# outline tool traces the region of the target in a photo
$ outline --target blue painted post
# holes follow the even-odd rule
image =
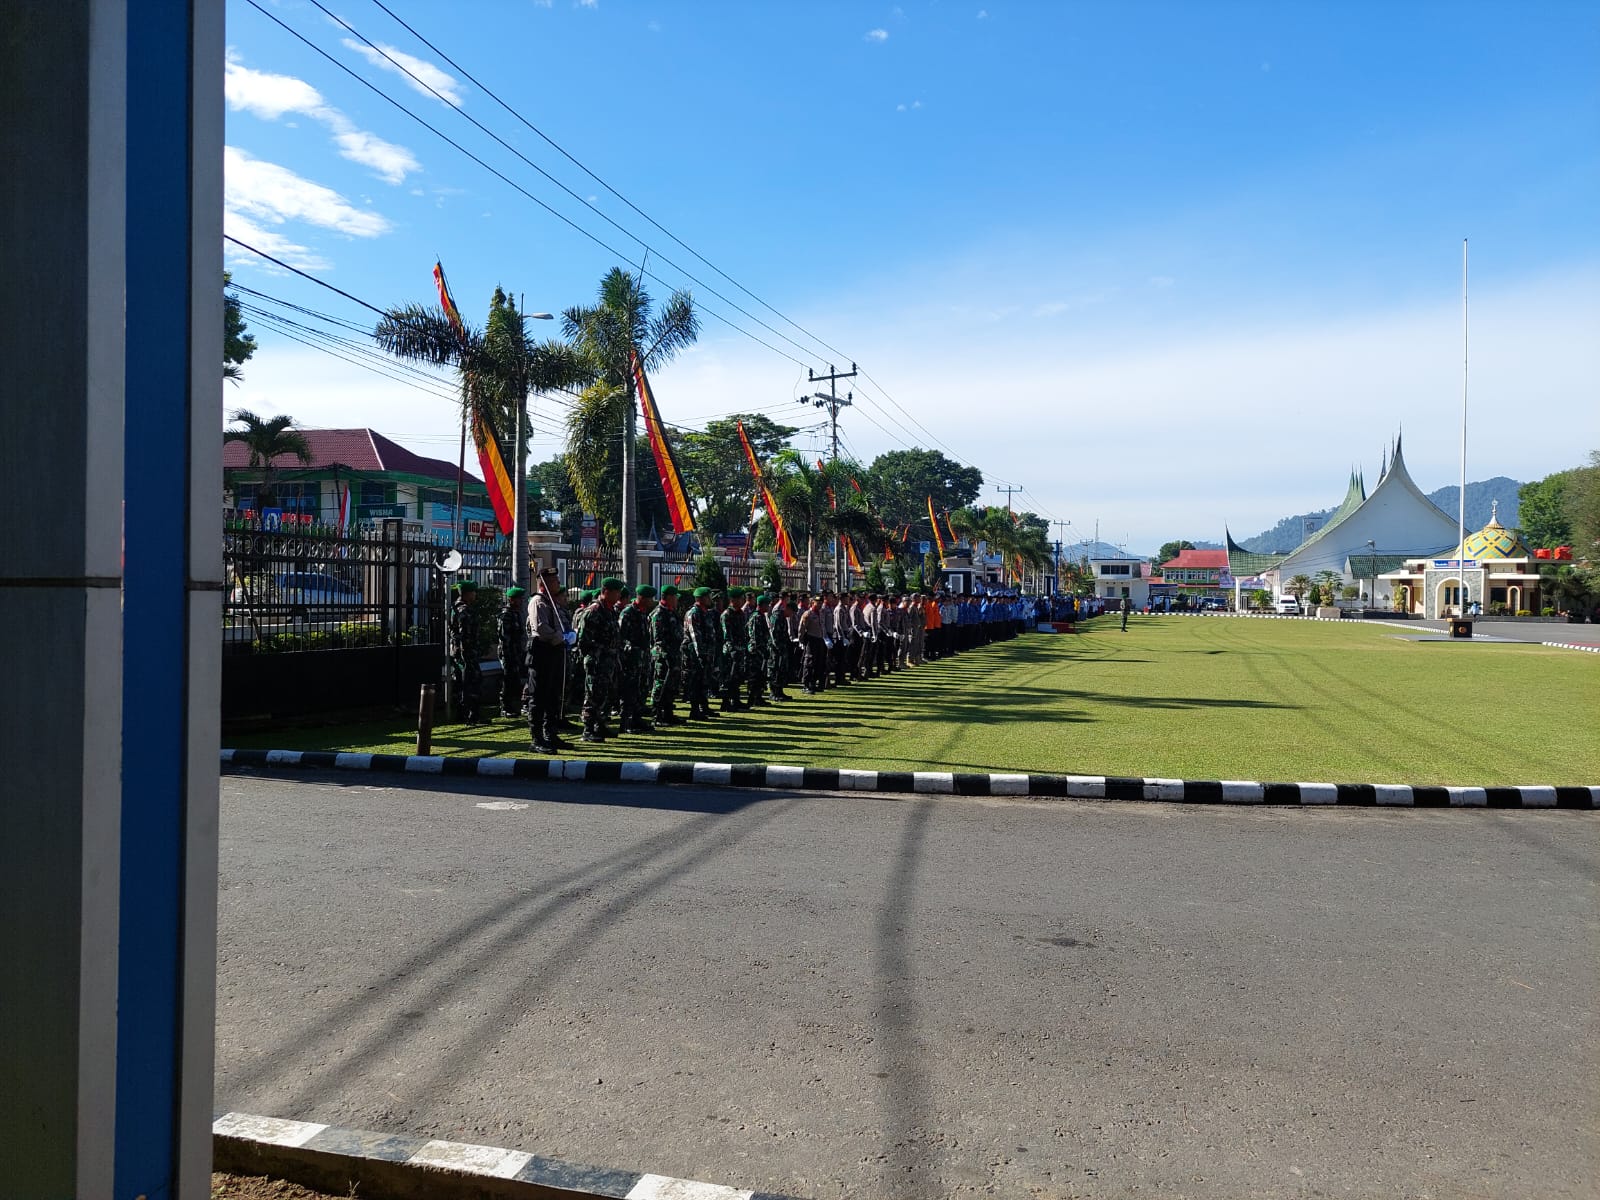
[[[121,895],[115,1167],[115,1200],[196,1200],[209,1194],[214,1024],[217,767],[222,576],[219,394],[222,363],[221,167],[223,138],[223,5],[205,0],[141,0],[128,27],[126,392],[124,429],[125,497]]]

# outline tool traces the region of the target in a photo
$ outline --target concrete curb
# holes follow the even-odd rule
[[[1477,787],[1360,783],[1276,783],[1038,774],[922,772],[900,772],[773,765],[658,761],[636,762],[388,755],[329,751],[223,749],[221,767],[328,769],[466,777],[651,784],[678,784],[835,792],[845,791],[1065,798],[1069,799],[1290,806],[1386,806],[1424,808],[1552,808],[1588,810],[1600,809],[1600,786],[1529,785]]]
[[[366,1200],[774,1200],[790,1200],[794,1197],[633,1171],[584,1166],[514,1150],[418,1137],[337,1128],[321,1124],[228,1112],[218,1117],[213,1124],[213,1170],[245,1174],[265,1174],[336,1195],[358,1194]]]

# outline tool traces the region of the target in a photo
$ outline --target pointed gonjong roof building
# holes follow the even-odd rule
[[[1313,578],[1326,569],[1348,579],[1368,579],[1401,566],[1408,559],[1440,553],[1458,542],[1457,520],[1436,506],[1412,480],[1404,462],[1401,440],[1397,437],[1375,488],[1368,494],[1361,473],[1352,471],[1343,501],[1325,523],[1290,552],[1258,553],[1242,549],[1226,532],[1230,574],[1236,579],[1260,576],[1274,592],[1281,592],[1282,584],[1300,574]]]

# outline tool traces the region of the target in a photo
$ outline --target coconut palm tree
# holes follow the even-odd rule
[[[569,418],[567,456],[573,484],[580,497],[599,496],[608,448],[620,436],[623,450],[622,493],[619,527],[624,577],[631,581],[636,577],[636,420],[634,356],[646,373],[667,362],[698,339],[699,322],[690,293],[676,290],[657,314],[652,316],[652,301],[641,280],[618,267],[602,278],[595,305],[569,307],[562,316],[564,332],[591,360],[594,380]]]
[[[373,336],[382,348],[400,359],[456,368],[461,399],[464,455],[466,427],[509,431],[515,448],[514,545],[520,541],[525,524],[526,456],[531,430],[526,414],[527,396],[579,385],[593,378],[593,365],[581,351],[559,340],[535,341],[527,336],[525,316],[498,286],[492,297],[487,327],[453,323],[440,306],[406,305],[390,309],[379,322]],[[527,553],[514,553],[512,575],[515,585],[527,588]],[[458,476],[457,513],[461,508],[461,481]]]
[[[264,419],[250,410],[241,408],[230,413],[230,421],[240,424],[244,428],[224,430],[223,443],[242,442],[247,448],[249,466],[253,469],[263,469],[263,477],[257,489],[256,501],[259,508],[275,507],[276,495],[271,482],[274,460],[285,455],[293,456],[304,465],[310,465],[313,457],[305,435],[293,428],[293,418],[285,415]]]
[[[871,546],[876,535],[876,524],[849,484],[851,477],[860,473],[860,467],[845,458],[826,463],[812,461],[794,448],[784,448],[773,458],[767,481],[792,537],[804,536],[806,540],[806,566],[808,586],[817,586],[815,567],[816,547],[819,542],[847,536]]]

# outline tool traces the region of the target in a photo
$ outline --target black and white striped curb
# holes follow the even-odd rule
[[[1546,646],[1565,649],[1584,651],[1594,653],[1600,653],[1600,644],[1592,644],[1570,643],[1551,641],[1545,641],[1538,644]]]
[[[221,751],[222,767],[332,769],[465,777],[651,784],[681,784],[836,792],[851,791],[1230,804],[1388,806],[1428,808],[1555,808],[1592,810],[1600,807],[1600,786],[1525,785],[1478,787],[1354,783],[1276,783],[1014,773],[901,772],[774,765],[656,761],[630,762],[566,759],[418,756],[323,751],[225,749]]]
[[[243,1174],[264,1174],[335,1194],[426,1197],[430,1200],[588,1200],[796,1200],[782,1195],[640,1172],[584,1166],[516,1150],[418,1137],[337,1128],[322,1124],[228,1112],[215,1119],[213,1127],[213,1170]]]

